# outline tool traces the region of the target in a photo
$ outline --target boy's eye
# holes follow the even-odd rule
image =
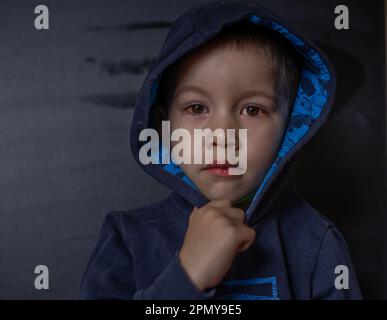
[[[253,117],[256,117],[264,115],[265,111],[259,107],[254,105],[249,105],[242,109],[241,114],[246,115]]]
[[[197,103],[196,103],[184,108],[189,112],[187,113],[194,114],[201,114],[205,111],[206,107],[204,105]]]

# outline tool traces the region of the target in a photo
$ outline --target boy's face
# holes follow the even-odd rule
[[[252,191],[261,183],[264,176],[276,154],[286,127],[288,115],[288,107],[276,105],[275,96],[275,75],[270,57],[262,50],[248,46],[247,50],[242,51],[235,48],[202,48],[194,52],[183,60],[176,75],[174,89],[170,102],[168,116],[172,130],[180,128],[186,129],[191,133],[192,159],[191,164],[180,164],[182,169],[208,199],[229,198],[233,204]],[[194,146],[193,138],[194,129],[205,129],[203,128],[216,129],[247,129],[247,169],[244,175],[233,175],[223,176],[205,169],[209,164],[193,164]],[[213,147],[214,160],[216,160],[216,138]],[[172,147],[178,142],[171,142]],[[202,155],[205,152],[203,145]]]

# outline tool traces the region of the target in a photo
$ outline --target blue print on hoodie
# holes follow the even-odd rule
[[[137,162],[151,176],[173,191],[167,199],[138,208],[122,211],[111,211],[106,216],[95,247],[86,268],[80,287],[79,295],[81,299],[222,299],[265,300],[294,299],[361,299],[361,294],[346,242],[334,224],[304,201],[298,193],[294,184],[293,166],[295,155],[316,133],[326,119],[331,108],[336,86],[336,79],[333,66],[325,55],[312,41],[283,22],[274,14],[259,4],[246,1],[217,1],[193,8],[184,14],[175,21],[156,60],[145,79],[136,102],[131,131],[131,148]],[[245,215],[245,223],[256,230],[256,239],[249,249],[236,256],[230,269],[224,278],[216,287],[201,292],[196,288],[180,264],[178,253],[183,241],[190,214],[194,206],[201,207],[209,201],[175,163],[142,165],[139,159],[139,151],[143,143],[138,139],[141,130],[151,127],[150,121],[162,73],[170,65],[190,51],[202,45],[219,33],[222,27],[243,20],[270,28],[281,34],[297,51],[303,59],[303,67],[292,111],[282,144],[262,183],[258,185]],[[346,265],[349,271],[349,289],[336,289],[335,284],[335,268],[339,265]]]

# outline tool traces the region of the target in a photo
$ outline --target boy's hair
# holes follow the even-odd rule
[[[286,103],[288,108],[292,106],[295,98],[302,66],[302,60],[299,55],[289,42],[280,34],[266,27],[258,25],[248,21],[243,20],[225,27],[213,38],[203,45],[206,46],[210,44],[212,48],[228,48],[233,47],[242,51],[252,46],[256,46],[263,49],[266,54],[271,57],[276,78],[275,93],[276,99],[276,103]],[[160,129],[161,121],[168,119],[168,109],[172,98],[175,85],[175,79],[180,63],[184,60],[185,55],[165,70],[161,78],[155,106],[155,111],[153,120],[156,128]]]

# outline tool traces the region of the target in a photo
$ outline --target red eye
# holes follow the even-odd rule
[[[206,107],[204,105],[196,103],[191,105],[186,108],[188,111],[188,113],[193,114],[202,114],[205,110]]]
[[[241,113],[245,115],[252,116],[250,117],[255,117],[262,116],[265,112],[265,111],[257,106],[253,105],[249,105],[244,108],[243,108]]]

